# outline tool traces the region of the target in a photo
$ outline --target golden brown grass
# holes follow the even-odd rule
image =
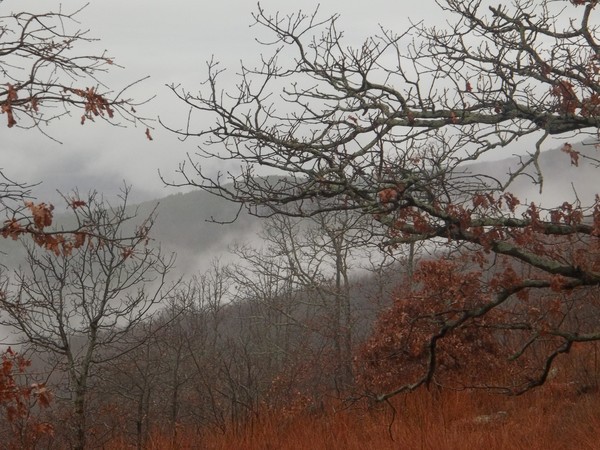
[[[378,404],[369,408],[365,404],[346,407],[331,401],[324,410],[292,412],[263,412],[258,418],[244,426],[237,424],[226,431],[205,431],[201,434],[192,429],[178,428],[175,443],[171,431],[152,433],[144,448],[151,450],[398,450],[521,450],[594,450],[600,448],[600,351],[595,344],[591,349],[584,347],[575,349],[570,356],[559,361],[557,373],[544,386],[517,397],[494,394],[484,390],[461,391],[441,390],[422,390],[393,398],[390,405]],[[113,440],[105,449],[118,450],[131,449],[131,439]]]
[[[434,392],[422,391],[394,399],[395,418],[391,407],[380,405],[377,409],[351,408],[337,410],[333,407],[318,413],[303,413],[290,418],[279,414],[263,414],[262,418],[240,430],[223,433],[213,432],[200,435],[185,429],[180,430],[175,445],[170,437],[155,432],[146,446],[151,450],[185,449],[240,450],[306,450],[342,450],[429,449],[433,450],[506,449],[597,449],[600,445],[597,434],[600,423],[600,395],[596,393],[577,394],[574,385],[556,383],[519,397],[504,397],[483,392]],[[118,442],[113,442],[112,449],[132,448]]]

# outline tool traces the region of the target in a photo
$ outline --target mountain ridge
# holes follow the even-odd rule
[[[137,223],[141,222],[156,209],[156,219],[150,236],[166,252],[175,252],[178,256],[176,265],[178,272],[189,274],[205,270],[215,258],[228,259],[234,258],[227,250],[233,242],[260,242],[259,233],[262,219],[250,215],[244,208],[239,211],[239,205],[199,189],[184,193],[173,193],[161,198],[142,202],[128,207],[132,212],[137,211]],[[569,155],[556,148],[541,153],[539,163],[546,182],[540,195],[538,187],[531,182],[533,167],[518,178],[508,189],[525,204],[531,201],[541,202],[548,206],[552,199],[557,199],[560,205],[564,200],[572,202],[579,198],[583,204],[592,202],[600,187],[597,177],[597,167],[585,158],[597,158],[599,152],[595,147],[579,143],[573,145],[573,149],[581,153],[580,165],[576,166],[571,163]],[[500,178],[519,160],[517,155],[497,161],[472,163],[466,169],[466,173],[481,173]],[[20,244],[4,239],[0,244],[0,250],[6,252],[2,260],[15,268],[15,262],[23,259],[16,256]],[[56,224],[64,223],[66,214],[56,214]],[[233,218],[237,220],[227,224],[214,222],[218,220],[226,221]]]

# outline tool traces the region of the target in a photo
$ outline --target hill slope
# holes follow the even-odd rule
[[[180,272],[190,274],[206,269],[213,258],[221,257],[225,259],[229,258],[227,248],[233,241],[258,241],[257,233],[260,228],[260,219],[251,216],[242,210],[236,221],[230,224],[215,223],[212,219],[226,221],[235,218],[240,206],[203,191],[193,191],[185,194],[180,193],[131,206],[133,212],[136,208],[140,222],[149,215],[156,206],[158,215],[151,236],[166,252],[176,252],[178,256],[177,268]],[[600,191],[600,184],[597,177],[597,168],[583,156],[597,157],[598,151],[593,145],[574,144],[574,149],[582,153],[579,166],[571,165],[568,155],[558,149],[550,150],[541,154],[539,162],[544,178],[543,192],[539,193],[539,186],[532,184],[531,176],[521,175],[508,189],[524,203],[542,201],[544,205],[559,204],[565,201],[573,201],[578,197],[584,204],[593,201],[594,196]],[[519,157],[511,157],[499,161],[475,163],[466,168],[466,172],[486,174],[504,180],[510,170],[515,168]],[[0,239],[0,251],[4,252],[0,259],[6,266],[15,267],[21,261],[19,244]],[[58,214],[56,220],[57,224],[64,223],[66,216]],[[535,172],[532,166],[526,173],[531,175]]]

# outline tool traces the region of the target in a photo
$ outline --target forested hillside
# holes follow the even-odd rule
[[[247,426],[272,427],[272,417],[289,416],[289,420],[309,420],[310,414],[331,414],[331,408],[347,411],[348,417],[331,416],[333,421],[358,421],[369,398],[403,383],[413,383],[427,364],[427,337],[437,326],[429,322],[430,314],[446,314],[440,299],[450,295],[458,308],[483,294],[476,285],[481,263],[487,266],[486,277],[493,280],[525,270],[497,261],[460,260],[457,255],[446,267],[438,265],[436,253],[426,249],[398,249],[387,256],[363,238],[365,223],[353,214],[333,214],[301,219],[282,218],[258,219],[242,213],[234,224],[218,224],[210,221],[238,212],[236,206],[204,192],[191,192],[125,208],[124,213],[142,218],[156,214],[149,246],[182,253],[184,280],[165,295],[148,318],[137,323],[127,341],[104,348],[101,353],[108,362],[91,371],[87,389],[87,430],[99,439],[143,448],[167,441],[185,443],[195,449],[193,442],[214,442],[214,437],[201,438],[208,430],[247,433]],[[528,368],[544,350],[538,346],[513,369],[500,364],[499,355],[514,352],[520,341],[496,331],[491,335],[476,321],[447,340],[450,346],[439,349],[439,364],[435,384],[453,389],[482,384],[503,386],[503,381],[492,377],[513,372],[513,382],[529,379]],[[54,397],[51,407],[35,414],[42,423],[52,423],[67,413],[69,391],[60,356],[43,354],[33,355],[36,374],[43,374]],[[577,351],[579,362],[567,363],[554,383],[570,395],[596,390],[599,374],[589,352]],[[505,313],[531,323],[546,322],[544,298],[531,297],[525,312],[516,303],[485,322],[489,328],[495,320],[500,327]],[[466,407],[451,418],[463,429],[500,406]],[[557,149],[541,156],[548,176],[560,176],[567,155]],[[590,300],[585,308],[573,308],[568,317],[580,326],[598,316]],[[41,437],[48,446],[68,439],[67,430],[55,429],[53,438]],[[510,162],[496,161],[476,171],[495,173]],[[582,186],[594,186],[589,169],[574,180]],[[71,345],[85,347],[86,336],[71,335]],[[501,412],[512,407],[511,418],[522,407],[505,405]],[[412,282],[409,274],[417,270],[417,276]],[[480,402],[469,397],[460,402]],[[502,414],[498,422],[510,420]]]

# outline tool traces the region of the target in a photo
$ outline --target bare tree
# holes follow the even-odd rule
[[[88,53],[89,43],[96,41],[86,29],[82,29],[78,18],[82,9],[66,10],[61,7],[58,11],[43,13],[18,12],[0,16],[0,71],[4,81],[0,89],[0,113],[5,116],[9,128],[33,129],[56,141],[56,137],[50,135],[46,126],[55,119],[76,115],[75,125],[93,122],[100,119],[113,125],[143,125],[150,139],[149,122],[135,110],[148,100],[136,101],[128,96],[129,89],[140,80],[118,89],[105,85],[101,80],[101,74],[119,67],[111,56],[105,53]],[[30,200],[30,186],[22,180],[14,180],[0,168],[0,212],[6,219],[0,226],[0,234],[4,237],[16,238],[23,234],[38,235],[37,241],[42,243],[42,231],[51,221],[51,213],[46,223],[32,221],[33,209],[41,207],[51,211],[51,206],[46,204],[34,205]]]
[[[598,265],[598,238],[600,227],[600,201],[570,202],[562,198],[547,209],[535,204],[524,205],[509,190],[516,177],[528,176],[539,189],[545,181],[538,159],[550,137],[571,139],[576,135],[598,139],[600,94],[598,29],[594,23],[597,0],[548,1],[518,0],[507,6],[482,0],[440,0],[438,4],[448,17],[448,25],[439,28],[418,23],[399,33],[383,30],[356,48],[345,45],[337,16],[321,20],[317,14],[270,15],[259,7],[255,23],[272,33],[273,40],[266,43],[272,54],[263,56],[256,66],[243,64],[235,87],[220,87],[221,67],[212,60],[208,65],[208,77],[199,94],[173,87],[174,92],[192,110],[188,126],[176,131],[184,138],[201,138],[200,152],[181,165],[182,184],[194,185],[246,206],[252,214],[310,216],[329,211],[356,211],[382,225],[386,235],[378,240],[391,247],[421,241],[435,242],[450,251],[464,244],[482,255],[491,252],[532,268],[527,277],[505,277],[503,283],[490,287],[488,300],[446,320],[428,342],[430,369],[435,369],[435,346],[449,332],[504,305],[519,292],[555,289],[570,291],[600,284]],[[504,149],[527,135],[537,140],[502,177],[467,170],[465,164],[489,155],[501,156]],[[554,357],[570,350],[572,343],[600,339],[600,330],[552,328],[557,344],[528,388],[544,382]],[[241,164],[241,171],[211,175],[201,167],[204,160],[231,160]],[[599,160],[564,142],[565,164],[599,164]],[[431,381],[433,370],[428,370],[419,382],[393,391],[397,393]],[[195,117],[212,120],[212,126],[194,129]],[[264,176],[266,167],[283,177]],[[529,338],[535,340],[540,331],[534,325]],[[314,199],[329,199],[315,207]]]
[[[285,216],[274,216],[265,221],[262,233],[263,247],[239,246],[233,250],[241,259],[234,274],[240,294],[245,301],[257,307],[253,316],[263,320],[265,330],[270,330],[273,336],[265,336],[265,342],[269,342],[274,351],[293,352],[289,344],[289,333],[307,336],[299,339],[306,341],[311,333],[318,337],[318,346],[324,346],[328,356],[322,355],[322,363],[332,366],[333,382],[337,389],[344,392],[352,383],[352,356],[359,313],[356,299],[358,286],[353,286],[352,277],[357,278],[364,264],[369,258],[372,264],[382,263],[383,257],[379,247],[369,242],[372,231],[371,222],[361,215],[349,211],[317,213],[309,219],[295,219]]]
[[[182,289],[178,289],[173,297],[170,308],[164,312],[165,318],[176,315],[178,310],[182,312],[175,320],[169,320],[169,324],[158,337],[160,341],[158,347],[169,353],[163,359],[163,365],[168,371],[162,382],[163,389],[168,389],[169,394],[163,404],[162,421],[192,423],[198,428],[216,426],[224,430],[230,423],[227,419],[230,414],[232,401],[227,392],[231,380],[226,379],[222,369],[235,358],[233,346],[229,346],[227,341],[230,336],[240,331],[232,325],[228,310],[233,290],[228,267],[215,260],[205,272],[189,281]]]
[[[174,257],[164,257],[159,250],[150,245],[148,234],[153,222],[152,216],[135,227],[132,223],[133,217],[127,211],[127,192],[125,191],[121,203],[114,207],[94,194],[86,201],[78,200],[73,212],[91,234],[78,233],[79,246],[68,251],[48,252],[32,245],[27,246],[27,267],[16,274],[14,281],[0,301],[2,312],[2,324],[15,330],[17,340],[34,348],[46,359],[58,365],[64,372],[70,384],[69,391],[73,407],[74,448],[83,449],[86,445],[87,396],[97,368],[120,354],[110,350],[120,348],[123,354],[139,344],[131,331],[155,312],[159,304],[174,287],[167,281],[167,275],[174,262]]]
[[[152,406],[157,403],[157,398],[164,398],[161,394],[162,380],[165,370],[163,366],[164,358],[163,350],[158,344],[160,336],[155,330],[157,325],[150,321],[145,321],[133,333],[140,333],[140,345],[116,358],[109,361],[98,376],[101,381],[94,386],[98,394],[102,396],[103,404],[117,405],[117,417],[113,417],[122,430],[120,435],[131,436],[135,443],[135,448],[139,450],[145,448],[150,433],[157,417],[153,413]]]
[[[24,11],[0,16],[0,70],[6,82],[0,92],[0,103],[1,113],[6,114],[8,127],[35,128],[46,134],[40,126],[60,117],[78,110],[82,113],[77,119],[82,123],[102,119],[116,124],[120,120],[136,123],[143,119],[136,113],[134,100],[125,96],[128,86],[118,91],[114,91],[104,85],[98,76],[112,67],[118,67],[112,57],[106,53],[96,54],[85,52],[82,47],[95,40],[86,29],[81,29],[78,16],[83,8],[67,11],[61,10],[38,14]]]

